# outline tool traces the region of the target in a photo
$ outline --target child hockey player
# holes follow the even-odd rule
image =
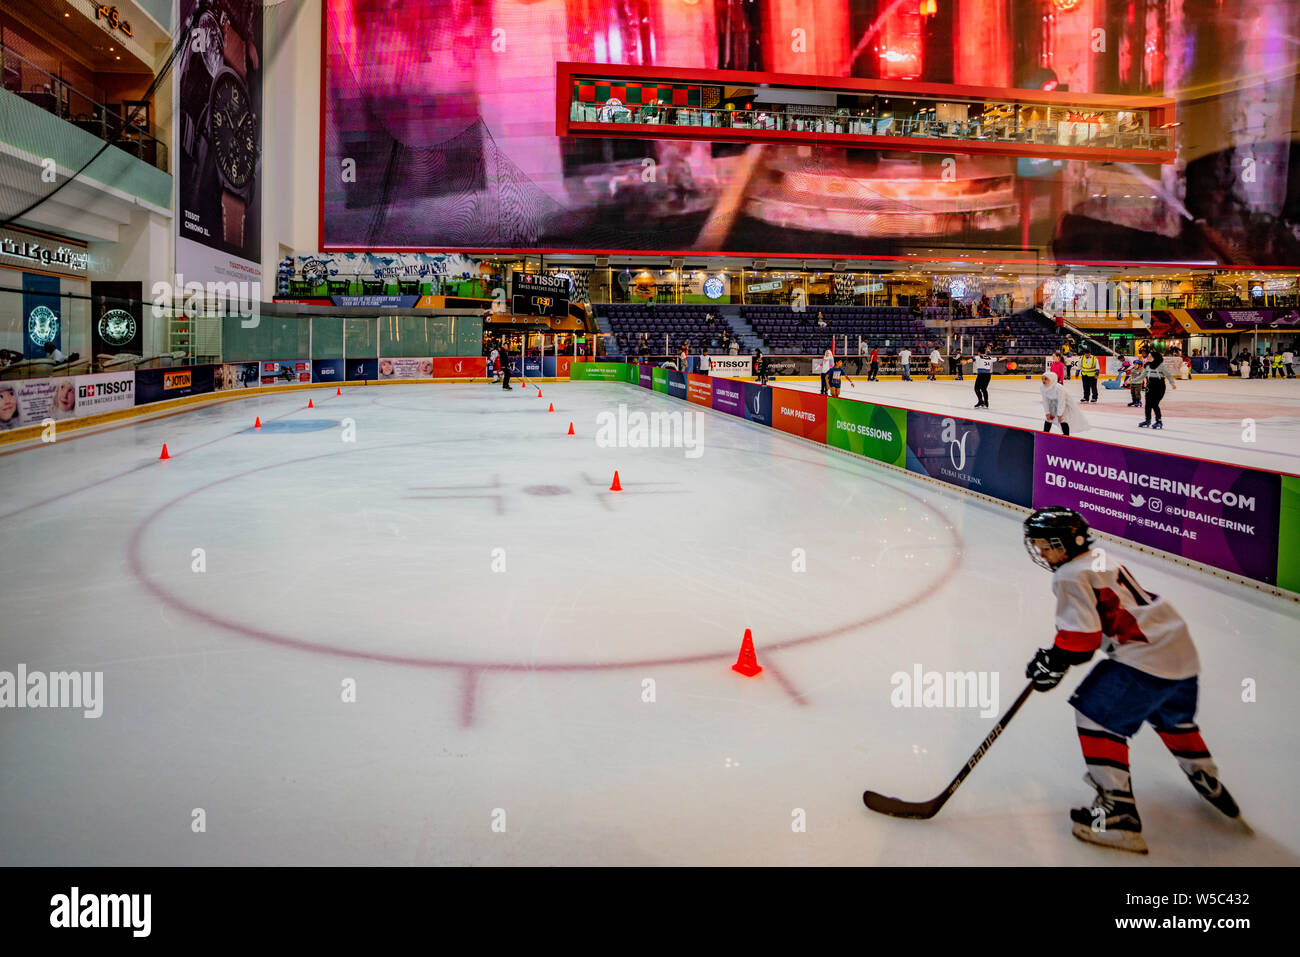
[[[841,383],[841,379],[848,379],[851,383],[852,381],[843,370],[843,358],[837,357],[834,365],[827,374],[830,397],[838,398],[840,394]]]
[[[1035,510],[1024,522],[1024,545],[1034,562],[1054,572],[1053,591],[1056,598],[1056,637],[1052,647],[1038,650],[1025,672],[1038,692],[1054,689],[1070,666],[1088,661],[1099,647],[1109,656],[1093,668],[1068,701],[1076,710],[1077,730],[1087,770],[1084,781],[1098,791],[1094,805],[1070,811],[1074,835],[1083,841],[1140,853],[1147,853],[1130,779],[1128,739],[1149,722],[1178,762],[1197,792],[1228,818],[1239,819],[1239,808],[1218,777],[1218,771],[1196,724],[1199,658],[1185,622],[1166,600],[1141,588],[1123,566],[1106,564],[1101,571],[1091,552],[1092,540],[1086,520],[1069,508],[1051,507]]]

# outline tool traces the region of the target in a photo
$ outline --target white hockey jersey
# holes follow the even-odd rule
[[[1057,599],[1055,646],[1071,651],[1090,651],[1100,648],[1114,660],[1160,678],[1181,679],[1199,674],[1199,658],[1185,622],[1168,601],[1143,589],[1123,566],[1109,566],[1103,571],[1093,570],[1094,559],[1089,551],[1056,568],[1052,588]]]

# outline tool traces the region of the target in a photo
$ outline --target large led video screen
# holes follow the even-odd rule
[[[1300,4],[1275,0],[1197,4],[1158,0],[405,0],[326,0],[321,244],[328,250],[566,251],[866,256],[936,248],[1038,248],[1062,259],[1291,265],[1300,262],[1300,179],[1297,175],[1294,38],[1300,37]],[[720,143],[556,135],[557,61],[872,78],[985,87],[1175,97],[1177,162],[1163,166],[886,151],[819,145]],[[762,106],[762,91],[723,88],[721,106]]]

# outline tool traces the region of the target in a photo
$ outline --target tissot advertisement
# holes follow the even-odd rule
[[[571,283],[567,277],[516,273],[511,280],[512,290],[513,310],[516,314],[527,315],[567,316],[568,311]]]
[[[181,24],[189,23],[197,8],[199,17],[190,31],[178,69],[176,149],[179,209],[178,271],[197,277],[253,282],[260,278],[260,179],[263,61],[261,3],[254,0],[180,0]]]

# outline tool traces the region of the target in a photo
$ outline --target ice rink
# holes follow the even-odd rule
[[[1147,859],[1080,843],[1070,836],[1067,809],[1091,802],[1067,697],[1087,666],[1030,701],[939,816],[929,822],[886,819],[862,807],[865,787],[918,801],[938,794],[1023,686],[1025,662],[1054,636],[1050,577],[1024,554],[1018,514],[726,415],[705,412],[699,457],[678,448],[599,448],[596,416],[619,409],[689,413],[699,408],[628,384],[550,383],[509,393],[485,384],[375,386],[255,396],[0,455],[2,670],[104,672],[103,716],[92,720],[73,710],[0,709],[0,864],[376,864],[1295,865],[1300,862],[1300,761],[1295,748],[1300,605],[1113,545],[1143,587],[1168,597],[1189,620],[1203,660],[1200,727],[1255,834],[1248,837],[1199,798],[1149,728],[1133,739],[1134,785],[1151,853]],[[1167,404],[1168,429],[1141,442],[1230,446],[1246,407],[1258,409],[1260,465],[1297,470],[1295,386],[1214,381],[1175,392]],[[894,707],[891,676],[920,669],[996,675],[997,709]],[[992,418],[1034,427],[1036,383],[994,381]],[[1102,393],[1096,438],[1116,439],[1137,422],[1121,393]],[[918,408],[958,407],[969,383],[913,383]],[[752,629],[763,674],[749,680],[731,671],[745,627]],[[903,386],[860,379],[854,394],[884,401]],[[607,491],[616,468],[625,492]]]

